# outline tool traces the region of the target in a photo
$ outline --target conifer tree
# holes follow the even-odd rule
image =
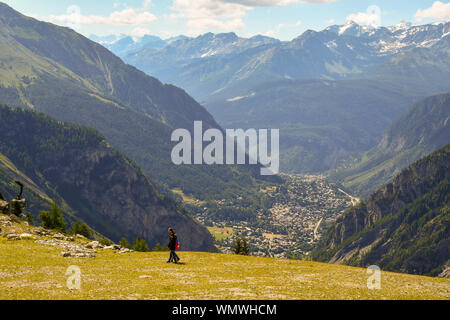
[[[236,254],[240,254],[242,249],[241,243],[241,239],[239,237],[236,239],[236,243],[234,249],[234,253]]]
[[[141,237],[137,237],[137,238],[134,244],[133,245],[132,249],[135,251],[142,252],[148,252],[149,250],[149,248],[145,240],[140,238]]]

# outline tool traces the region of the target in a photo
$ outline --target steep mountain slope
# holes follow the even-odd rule
[[[209,105],[210,112],[226,127],[261,128],[280,128],[280,168],[282,172],[301,173],[312,173],[323,172],[344,165],[360,152],[365,151],[376,145],[381,139],[383,134],[394,119],[400,116],[408,106],[420,97],[405,90],[400,86],[386,86],[382,81],[364,80],[284,80],[266,83],[255,88],[244,96],[232,99],[215,101]]]
[[[450,58],[450,36],[446,35],[428,43],[429,47],[415,47],[401,52],[377,66],[357,75],[361,79],[329,81],[302,81],[296,80],[272,81],[248,90],[241,91],[238,96],[231,98],[218,94],[207,103],[208,109],[223,126],[239,126],[243,121],[242,113],[248,115],[249,121],[253,127],[270,126],[280,128],[283,144],[282,170],[298,173],[324,171],[348,166],[352,164],[353,156],[373,148],[378,144],[389,125],[403,113],[408,105],[433,94],[439,94],[450,90],[450,70],[448,62]],[[316,136],[318,130],[322,131],[318,140]],[[320,123],[320,129],[315,126]],[[296,135],[295,139],[289,138]]]
[[[261,128],[280,128],[281,171],[293,173],[314,173],[346,168],[354,164],[363,153],[377,145],[390,125],[413,103],[428,96],[450,91],[450,70],[447,62],[450,58],[449,30],[450,23],[445,23],[416,26],[401,24],[391,27],[370,28],[351,23],[341,26],[332,26],[320,32],[308,31],[290,42],[284,42],[263,38],[258,41],[240,38],[233,34],[206,34],[193,39],[176,41],[159,50],[142,50],[123,58],[145,71],[182,86],[196,97],[205,100],[205,105],[223,127]],[[317,78],[324,80],[298,80]]]
[[[109,50],[115,54],[121,57],[128,55],[140,50],[147,49],[160,49],[166,46],[168,42],[156,36],[144,35],[143,37],[135,38],[130,36],[126,36],[116,40],[107,42],[102,42],[101,38],[94,37],[90,36],[91,40],[98,42],[104,46]]]
[[[184,88],[197,99],[204,101],[220,98],[226,99],[243,95],[243,93],[264,82],[282,79],[342,79],[357,77],[403,52],[416,48],[426,48],[437,45],[443,38],[448,37],[450,23],[433,24],[418,26],[403,24],[391,27],[370,28],[351,22],[342,26],[331,26],[319,32],[309,30],[291,41],[283,42],[261,36],[248,39],[238,37],[232,33],[215,35],[210,33],[191,39],[173,42],[161,49],[145,49],[121,56],[127,62],[150,74],[159,78],[166,82],[175,84]]]
[[[50,197],[32,180],[28,176],[22,172],[4,155],[0,152],[0,193],[8,203],[10,201],[19,193],[19,188],[15,181],[21,181],[25,186],[25,194],[27,201],[27,206],[26,211],[32,212],[36,213],[48,209],[50,202]],[[66,210],[68,218],[72,218],[72,211]]]
[[[185,38],[170,42],[162,49],[143,49],[121,57],[127,62],[151,75],[157,76],[163,81],[175,84],[185,89],[198,100],[202,101],[214,92],[235,81],[244,80],[239,75],[243,66],[247,65],[261,53],[279,43],[280,41],[269,37],[257,36],[247,39],[239,37],[233,33],[217,34],[207,33],[196,38]],[[247,78],[244,85],[250,84]]]
[[[415,163],[400,173],[393,181],[370,196],[367,201],[349,210],[338,220],[321,242],[317,250],[313,254],[314,259],[358,266],[377,265],[384,270],[396,271],[419,274],[438,275],[450,258],[450,143],[443,148]]]
[[[366,196],[391,181],[394,176],[413,162],[438,149],[450,142],[450,93],[427,98],[411,106],[406,113],[391,125],[378,145],[363,155],[362,160],[350,168],[337,173],[331,177],[339,181],[352,192],[361,196]]]
[[[176,166],[172,164],[170,154],[172,145],[170,137],[174,128],[192,129],[194,120],[202,120],[204,128],[219,127],[210,114],[200,105],[182,90],[170,85],[164,85],[159,81],[124,63],[105,48],[87,39],[71,30],[25,17],[4,4],[0,3],[0,101],[12,107],[28,107],[48,114],[59,120],[73,122],[98,129],[114,147],[136,161],[151,178],[164,190],[177,187],[199,198],[208,198],[218,196],[227,191],[238,194],[244,192],[254,184],[253,171],[241,168],[234,170],[226,166]],[[232,183],[234,179],[241,181],[238,186]]]
[[[116,241],[124,236],[131,240],[138,236],[147,240],[150,246],[167,241],[167,226],[173,226],[182,238],[184,247],[189,250],[202,250],[215,251],[210,234],[170,199],[161,195],[153,184],[132,161],[113,149],[96,130],[71,124],[58,122],[42,114],[20,109],[15,110],[2,106],[0,110],[0,152],[8,158],[28,179],[23,176],[28,185],[36,185],[42,192],[41,197],[49,196],[63,199],[76,218],[84,220],[95,230]]]

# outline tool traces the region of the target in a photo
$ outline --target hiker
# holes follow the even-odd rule
[[[177,263],[180,259],[176,253],[177,245],[177,236],[173,229],[171,228],[168,229],[169,235],[169,244],[168,246],[170,250],[170,256],[168,261],[166,262],[168,263],[172,262]]]

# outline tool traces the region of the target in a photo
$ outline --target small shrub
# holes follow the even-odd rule
[[[129,242],[126,238],[123,237],[120,241],[119,244],[120,245],[125,248],[131,249],[131,246]]]
[[[31,227],[32,226],[34,225],[34,220],[32,214],[30,212],[26,212],[25,215],[25,219]]]
[[[157,243],[155,247],[154,247],[152,251],[158,252],[169,251],[169,248],[166,246],[162,245],[159,243]]]
[[[17,217],[21,217],[22,215],[22,204],[17,201],[12,201],[10,205],[11,206],[10,211],[10,213],[16,215]]]
[[[91,238],[92,236],[92,231],[86,223],[78,221],[74,223],[70,231],[71,234],[76,235],[74,234],[79,234],[84,236],[87,238]]]
[[[57,205],[56,200],[52,200],[50,211],[42,211],[38,217],[41,221],[41,226],[47,229],[54,229],[63,232],[65,231],[66,223],[65,223],[63,218],[63,214],[60,207]]]
[[[132,249],[135,251],[142,252],[148,252],[149,250],[149,248],[145,240],[140,238],[141,237],[137,237],[137,238],[134,244],[133,245]]]
[[[113,243],[112,241],[106,238],[101,238],[103,239],[99,240],[99,242],[101,245],[108,246],[112,245]]]

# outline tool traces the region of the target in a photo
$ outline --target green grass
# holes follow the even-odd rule
[[[32,240],[8,241],[4,238],[0,238],[0,299],[197,299],[448,299],[450,295],[450,280],[437,278],[382,272],[381,279],[381,290],[370,290],[366,288],[367,274],[365,269],[305,261],[283,260],[208,253],[179,252],[183,265],[166,264],[168,253],[141,253],[117,254],[110,250],[99,251],[96,258],[64,258],[59,256],[62,249],[35,244]],[[80,266],[82,283],[80,290],[69,290],[66,286],[67,277],[65,273],[70,264]]]
[[[212,234],[217,241],[221,241],[225,239],[227,239],[232,235],[234,234],[234,230],[232,228],[228,227],[221,228],[217,227],[207,227],[208,231]]]
[[[182,197],[182,199],[184,203],[201,205],[207,204],[205,203],[207,202],[198,200],[193,197],[185,195],[181,189],[176,188],[171,190],[174,193]]]

